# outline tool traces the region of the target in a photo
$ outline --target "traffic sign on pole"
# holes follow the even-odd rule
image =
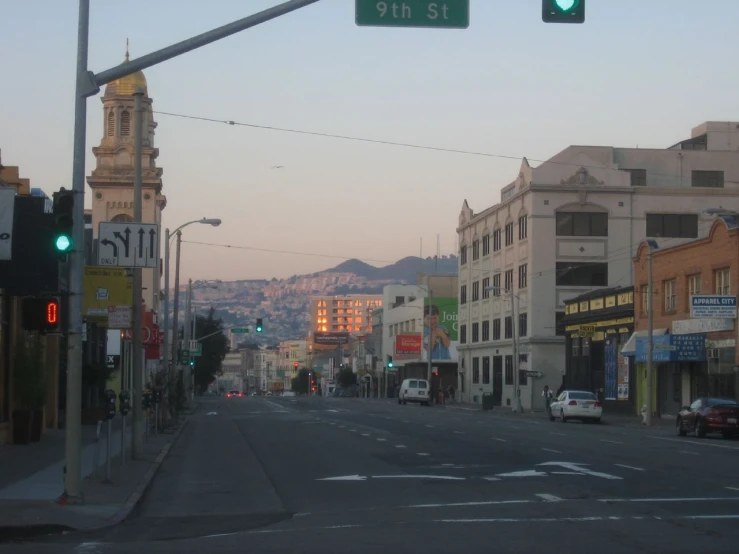
[[[98,265],[103,266],[110,266],[136,268],[156,268],[159,260],[159,246],[158,225],[129,222],[101,222],[99,226],[98,240]]]
[[[469,28],[470,16],[469,0],[355,0],[355,9],[356,25],[361,26],[460,29]]]

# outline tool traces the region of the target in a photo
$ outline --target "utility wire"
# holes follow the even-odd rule
[[[613,170],[618,168],[601,165],[585,165],[578,163],[539,159],[523,156],[518,156],[461,149],[440,147],[379,139],[374,139],[363,137],[282,127],[219,119],[162,111],[154,111],[156,114],[192,120],[256,129],[311,136],[400,147],[457,154],[517,161],[521,161],[524,157],[530,162],[543,163],[573,167],[584,167],[588,169]],[[676,179],[684,177],[673,173],[646,172],[646,176],[665,177]],[[739,181],[725,180],[724,184],[739,184]]]

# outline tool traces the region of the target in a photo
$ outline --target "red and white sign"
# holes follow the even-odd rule
[[[409,359],[415,359],[420,358],[422,349],[422,337],[420,333],[415,334],[400,334],[395,336],[395,350],[394,359],[400,360]]]

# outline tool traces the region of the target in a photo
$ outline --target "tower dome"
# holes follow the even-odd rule
[[[108,83],[105,89],[104,97],[115,96],[133,96],[137,88],[143,89],[144,94],[148,96],[147,83],[146,79],[142,71],[139,71]],[[129,58],[128,43],[127,46],[124,63],[129,63]]]

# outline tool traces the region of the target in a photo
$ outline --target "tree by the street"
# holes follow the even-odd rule
[[[202,355],[195,358],[194,374],[195,386],[199,391],[204,392],[213,381],[216,376],[220,374],[222,363],[229,349],[229,342],[224,330],[223,321],[214,317],[215,309],[211,307],[207,316],[196,316],[195,337],[206,337],[201,340],[202,348]]]
[[[345,367],[340,369],[336,376],[336,380],[339,387],[348,387],[357,384],[357,376],[350,367]]]
[[[292,379],[291,384],[291,389],[295,392],[299,394],[307,394],[309,390],[309,371],[307,368],[303,368],[298,371],[298,373],[296,377]]]

